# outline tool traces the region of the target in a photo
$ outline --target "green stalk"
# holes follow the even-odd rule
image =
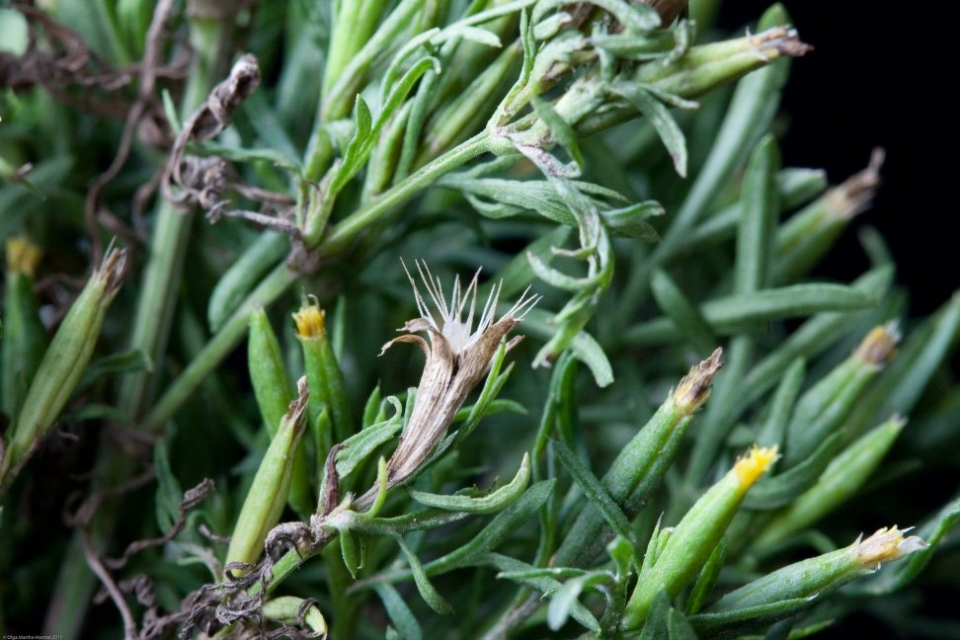
[[[181,275],[192,215],[179,212],[164,200],[158,210],[147,264],[144,273],[131,341],[131,348],[142,350],[154,362],[154,372],[162,371],[160,363],[168,341],[177,288]],[[82,534],[77,530],[73,536],[64,558],[44,624],[44,633],[57,635],[68,640],[79,637],[96,580],[85,562]],[[188,116],[204,101],[221,72],[214,66],[223,46],[223,24],[214,20],[207,20],[194,16],[190,23],[190,41],[196,53],[184,94],[181,113]],[[151,395],[156,382],[148,371],[128,375],[122,382],[118,402],[120,408],[132,418],[141,412]],[[134,462],[113,449],[106,448],[101,452],[98,477],[102,480],[93,488],[114,486],[118,480],[129,475]],[[115,527],[119,504],[105,503],[91,529],[92,544],[96,550],[105,547]]]

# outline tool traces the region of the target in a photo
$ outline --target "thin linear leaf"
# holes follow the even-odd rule
[[[560,461],[583,491],[591,504],[596,506],[606,521],[614,531],[636,547],[638,546],[631,529],[629,520],[622,510],[613,499],[601,482],[576,456],[562,440],[553,440],[551,444],[557,454]]]

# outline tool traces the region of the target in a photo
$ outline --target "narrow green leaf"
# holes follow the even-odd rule
[[[740,219],[737,242],[737,253],[734,275],[734,293],[747,294],[763,289],[769,281],[774,235],[774,222],[777,217],[779,204],[776,199],[776,193],[774,177],[779,168],[779,153],[774,138],[768,134],[755,147],[747,166],[743,189],[743,212]]]
[[[180,517],[180,504],[184,495],[180,485],[173,473],[169,463],[167,448],[163,441],[159,441],[154,449],[154,469],[157,479],[157,488],[155,496],[155,505],[157,526],[160,531],[169,531]]]
[[[859,287],[830,284],[800,284],[774,289],[769,289],[746,295],[734,295],[705,303],[700,307],[701,314],[718,335],[732,335],[750,327],[773,321],[825,312],[848,311],[866,309],[876,305],[878,300],[860,291]],[[670,318],[660,318],[633,327],[625,332],[624,341],[627,345],[636,346],[676,341],[682,337],[675,323]]]
[[[516,529],[534,518],[537,511],[551,495],[555,480],[551,479],[533,484],[519,499],[495,516],[490,523],[466,544],[454,551],[429,563],[425,568],[430,575],[435,575],[461,567],[476,563],[482,555],[491,551],[516,533]]]
[[[670,598],[665,588],[660,590],[652,599],[652,603],[645,619],[639,640],[669,640],[668,623],[667,619],[670,608]]]
[[[695,631],[685,615],[681,611],[671,608],[668,614],[667,624],[669,633],[669,640],[699,640]]]
[[[728,543],[728,538],[726,534],[711,554],[700,573],[692,588],[686,604],[686,610],[689,615],[698,613],[710,596],[723,568],[725,562]]]
[[[450,615],[454,613],[453,609],[440,594],[431,583],[423,566],[415,554],[400,535],[395,535],[394,537],[406,558],[412,572],[415,583],[422,598],[437,614]]]
[[[388,419],[364,429],[343,442],[344,447],[338,452],[336,462],[337,475],[342,479],[346,477],[378,447],[391,439],[403,426],[403,410],[398,400],[390,395],[387,399],[393,406],[396,412]]]
[[[538,590],[548,596],[557,592],[563,585],[549,575],[553,572],[557,575],[566,575],[565,570],[561,568],[543,570],[508,556],[494,553],[484,555],[485,563],[499,570],[498,578],[514,580]],[[579,623],[589,630],[595,633],[600,631],[600,624],[589,610],[580,601],[573,601],[569,610],[571,616]]]
[[[534,97],[531,102],[537,114],[546,125],[557,142],[569,155],[575,163],[578,169],[582,171],[584,165],[582,154],[579,147],[579,139],[572,126],[561,116],[557,113],[547,101]]]
[[[806,370],[805,361],[801,358],[797,358],[782,376],[780,382],[771,402],[769,413],[764,422],[757,437],[756,442],[759,446],[782,446],[785,440],[786,428],[791,419],[793,408],[803,383]]]
[[[215,286],[210,296],[207,307],[207,318],[211,332],[217,332],[226,320],[234,313],[246,297],[263,278],[287,253],[290,247],[289,241],[285,234],[271,231],[263,231],[258,238],[254,241],[222,276]]]
[[[787,505],[816,483],[847,438],[846,431],[836,431],[823,440],[813,453],[806,457],[798,464],[782,474],[760,480],[751,490],[743,504],[743,509],[769,510]]]
[[[476,514],[487,514],[499,511],[513,503],[521,495],[528,485],[530,477],[530,461],[529,454],[525,454],[519,470],[511,482],[485,496],[473,497],[466,495],[440,495],[411,490],[409,492],[412,498],[421,504],[445,510]]]
[[[390,583],[380,582],[374,584],[373,588],[380,598],[388,615],[395,626],[400,638],[404,640],[422,640],[423,634],[420,625],[412,611],[397,590]]]
[[[637,544],[627,517],[598,478],[582,463],[562,440],[553,440],[552,445],[560,461],[584,492],[590,504],[595,505],[611,528],[619,535],[635,546]]]
[[[686,177],[688,157],[685,136],[668,109],[662,102],[634,83],[620,83],[613,86],[613,90],[632,104],[650,120],[668,151],[678,174],[682,177]]]
[[[664,271],[658,269],[653,272],[651,280],[651,290],[659,306],[664,312],[675,324],[687,343],[694,349],[698,356],[705,357],[713,351],[719,343],[711,327],[700,311],[683,293],[680,289]]]

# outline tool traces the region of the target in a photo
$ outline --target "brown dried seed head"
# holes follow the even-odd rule
[[[708,358],[691,368],[690,372],[682,379],[671,395],[672,402],[685,414],[689,415],[698,410],[706,401],[710,394],[710,387],[713,378],[723,365],[720,359],[722,355],[722,348],[718,347]]]
[[[855,356],[869,364],[881,367],[891,360],[896,353],[896,348],[901,336],[896,322],[890,322],[882,326],[875,327],[864,339],[855,351]]]

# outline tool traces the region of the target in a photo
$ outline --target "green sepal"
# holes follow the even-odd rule
[[[707,601],[717,583],[720,573],[724,566],[728,544],[728,536],[725,535],[710,555],[694,584],[687,600],[685,610],[688,615],[693,615],[699,612]]]

